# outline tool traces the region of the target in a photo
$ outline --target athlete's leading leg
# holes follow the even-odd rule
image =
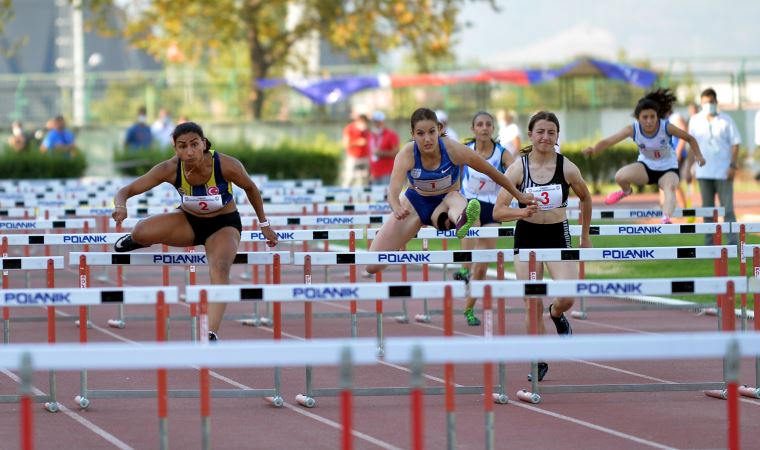
[[[664,215],[663,220],[667,219],[669,220],[672,216],[676,206],[676,189],[679,183],[679,179],[677,174],[673,172],[667,172],[662,175],[658,181],[658,185],[662,190],[664,194],[664,200],[662,209]]]
[[[554,323],[558,334],[563,335],[568,335],[572,334],[572,329],[569,322],[563,314],[574,305],[574,298],[568,297],[560,297],[554,299],[549,308],[550,317]],[[579,268],[578,263],[570,262],[546,262],[547,266],[553,280],[567,280],[578,279],[579,273]]]
[[[371,245],[369,251],[396,251],[400,249],[414,237],[422,226],[422,223],[414,208],[403,193],[400,199],[402,205],[410,212],[408,216],[400,220],[391,213],[389,220],[382,225]],[[383,270],[387,265],[367,265],[366,270],[370,275]]]
[[[615,175],[615,182],[621,187],[620,191],[613,192],[606,197],[605,202],[607,204],[612,204],[616,203],[632,193],[632,184],[639,185],[644,185],[648,183],[648,176],[645,168],[643,164],[637,162],[637,163],[628,164],[617,171]]]
[[[205,246],[207,258],[209,266],[209,272],[211,284],[229,284],[231,267],[238,249],[240,238],[240,233],[236,228],[228,226],[213,233],[206,241]],[[217,332],[221,324],[226,306],[226,303],[210,303],[208,306],[209,330],[215,333]]]
[[[194,234],[184,212],[178,210],[168,213],[155,215],[139,221],[132,230],[131,237],[134,242],[143,246],[148,246],[156,244],[163,244],[174,247],[185,247],[193,245]]]

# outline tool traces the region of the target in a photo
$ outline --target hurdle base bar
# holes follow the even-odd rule
[[[409,322],[409,318],[407,315],[401,314],[403,315],[399,315],[393,316],[394,321],[401,324],[408,324]]]
[[[92,321],[88,320],[87,323],[87,329],[92,329],[93,323],[92,325]],[[75,326],[78,327],[80,326],[80,320],[75,320]]]
[[[432,319],[430,315],[424,314],[416,314],[414,318],[416,322],[423,323],[431,323]]]
[[[264,401],[269,405],[276,408],[281,408],[284,404],[284,399],[280,396],[278,395],[274,395],[276,396],[266,396],[264,397]]]
[[[727,390],[725,389],[717,389],[715,390],[710,390],[704,391],[704,394],[709,397],[718,399],[723,400],[727,400],[728,396]]]
[[[312,408],[316,406],[316,401],[313,397],[306,395],[302,394],[298,394],[295,398],[295,401],[302,406],[306,407],[307,408]]]
[[[738,389],[740,395],[747,397],[756,399],[760,399],[760,388],[748,386],[749,385],[741,385]]]
[[[107,321],[107,325],[112,328],[123,329],[126,327],[126,323],[124,320],[116,319],[111,319]]]
[[[211,389],[209,395],[213,398],[265,398],[278,398],[277,392],[273,389]],[[134,390],[89,390],[87,397],[92,399],[97,398],[101,399],[106,398],[156,398],[158,390],[152,389],[147,389],[143,390],[138,389]],[[168,398],[200,398],[200,392],[196,389],[168,389]],[[80,396],[74,399],[79,401]]]
[[[530,392],[530,391],[524,389],[517,391],[516,396],[519,400],[528,403],[533,404],[537,404],[541,402],[541,397],[539,394]]]
[[[675,383],[671,384],[659,383],[627,384],[574,385],[566,385],[542,386],[540,390],[542,394],[588,393],[604,393],[627,392],[656,392],[721,390],[725,388],[725,383],[721,382],[703,382],[699,383]]]
[[[374,387],[370,388],[352,388],[352,395],[357,396],[402,396],[411,394],[416,389],[411,387]],[[341,395],[342,389],[338,388],[322,388],[313,390],[313,397],[336,397]],[[456,394],[483,394],[483,386],[457,386],[455,390]],[[421,389],[424,395],[445,395],[445,386],[436,387],[434,386],[426,386]],[[498,391],[491,394],[498,395]]]
[[[506,394],[502,393],[493,393],[492,395],[492,399],[494,403],[499,404],[508,404],[509,402],[509,398]]]
[[[584,320],[588,319],[588,316],[587,311],[589,311],[588,307],[583,311],[572,311],[571,313],[571,317],[580,320]]]

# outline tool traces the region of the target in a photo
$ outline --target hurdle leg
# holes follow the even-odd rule
[[[427,298],[423,298],[423,313],[415,316],[415,321],[422,323],[431,323],[431,317],[429,313],[429,307]],[[423,265],[423,282],[429,282],[429,266],[427,263]],[[422,247],[423,251],[428,251],[428,239],[423,239],[423,243]]]
[[[377,353],[378,357],[384,357],[384,338],[382,318],[383,316],[383,302],[380,300],[376,300],[376,319],[377,341]],[[376,281],[378,283],[382,282],[382,272],[377,272],[375,275]]]
[[[3,306],[3,342],[7,345],[10,341],[10,321],[9,308]]]
[[[126,325],[125,318],[124,304],[118,304],[117,307],[117,318],[108,320],[107,323],[109,327],[121,329],[125,328]],[[116,267],[117,277],[117,287],[123,287],[123,268],[120,264]]]
[[[26,352],[21,355],[20,373],[21,383],[20,393],[21,431],[21,444],[20,448],[24,450],[31,450],[34,448],[33,441],[33,420],[32,397],[33,393],[32,380],[32,359],[30,353]]]

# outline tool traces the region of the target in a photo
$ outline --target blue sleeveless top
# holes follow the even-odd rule
[[[460,166],[454,164],[450,159],[444,145],[443,141],[440,137],[438,141],[441,158],[441,162],[438,168],[431,170],[425,169],[422,164],[420,152],[416,142],[414,144],[414,168],[407,173],[407,177],[412,188],[418,191],[432,193],[439,192],[448,188],[455,184],[459,181],[460,173]]]

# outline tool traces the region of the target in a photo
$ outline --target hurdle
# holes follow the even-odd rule
[[[206,254],[201,252],[173,253],[149,253],[145,252],[125,253],[99,252],[69,252],[69,265],[79,266],[80,276],[80,287],[89,287],[89,278],[87,274],[88,268],[92,266],[160,266],[164,268],[171,266],[188,266],[207,265]],[[290,264],[291,258],[289,252],[237,252],[232,264],[243,265],[265,264],[273,266],[276,278],[280,279],[280,264]],[[117,318],[108,321],[108,325],[117,328],[124,328],[126,324],[123,305],[119,305]],[[190,320],[192,330],[196,329],[197,317],[191,314]],[[164,270],[163,281],[164,287],[169,285],[168,271]]]
[[[545,262],[572,262],[613,261],[623,262],[628,261],[677,260],[715,259],[715,276],[727,276],[728,258],[736,258],[737,252],[736,246],[727,246],[715,245],[713,246],[674,247],[663,247],[603,248],[559,249],[520,249],[518,259],[529,264],[529,275],[531,280],[536,280],[536,265]],[[691,302],[681,303],[673,301],[666,305],[657,305],[658,309],[667,306],[672,309],[703,309],[705,308]],[[586,318],[589,309],[585,304],[585,296],[581,296],[580,312],[572,317]],[[626,295],[625,298],[637,300],[646,304],[647,300],[643,295]],[[617,305],[612,307],[598,307],[594,310],[628,310]],[[720,309],[722,296],[718,295],[716,299]],[[721,224],[714,226],[719,234]],[[719,319],[718,327],[722,326]]]
[[[405,298],[417,299],[429,296],[444,298],[444,306],[447,311],[444,336],[453,336],[453,321],[451,315],[453,297],[465,295],[465,286],[458,282],[443,282],[399,283],[381,282],[383,283],[313,284],[248,285],[224,286],[220,285],[192,286],[187,287],[187,303],[202,302],[205,298],[209,302],[249,301],[258,302],[272,302],[276,305],[282,302],[299,302],[310,303],[316,301],[378,301]],[[314,407],[318,396],[339,396],[342,389],[330,388],[314,388],[312,378],[312,368],[307,364],[305,393],[296,395],[296,401],[303,406],[310,408]],[[354,395],[368,396],[381,395],[405,395],[411,392],[409,388],[395,387],[354,388]],[[463,394],[483,394],[483,386],[459,386],[456,391]],[[380,328],[375,341],[377,354],[382,355],[384,351],[384,337]],[[423,389],[425,394],[444,394],[443,389],[430,387]],[[305,339],[310,342],[312,338],[310,323],[305,321]],[[453,366],[446,369],[446,379],[453,384]],[[281,317],[275,314],[275,334],[279,335]]]
[[[291,242],[294,246],[296,242],[302,242],[303,246],[303,251],[308,251],[308,242],[323,242],[324,246],[324,251],[329,251],[329,241],[349,241],[353,239],[364,237],[364,229],[327,229],[325,230],[275,230],[279,242]],[[255,326],[264,325],[271,325],[272,321],[269,304],[266,304],[266,311],[264,316],[258,316],[258,304],[254,303],[254,312],[252,318],[242,320],[243,325]],[[241,234],[241,242],[246,243],[254,242],[254,246],[253,250],[257,252],[257,244],[266,240],[264,234],[259,231],[246,231]],[[254,265],[251,268],[251,274],[241,274],[241,279],[246,280],[253,280],[253,284],[258,284],[258,266]],[[327,267],[325,267],[325,277],[327,277]],[[287,317],[291,315],[284,315]]]
[[[93,343],[85,345],[59,344],[54,347],[38,345],[11,345],[0,349],[0,368],[19,371],[23,382],[19,389],[24,395],[19,413],[22,445],[32,443],[34,432],[32,412],[26,401],[32,388],[31,379],[35,370],[78,370],[83,367],[90,370],[180,369],[190,367],[270,367],[274,365],[296,367],[305,363],[317,366],[338,366],[342,375],[340,382],[344,389],[341,416],[340,446],[344,449],[352,448],[351,428],[353,385],[351,366],[378,364],[374,352],[375,341],[369,339],[345,340],[321,339],[307,342],[282,341],[277,343],[238,341],[222,342],[214,346],[205,346],[194,343],[148,343],[138,347],[117,343]],[[582,358],[598,360],[643,360],[721,358],[737,368],[741,357],[760,355],[760,334],[706,333],[671,333],[654,336],[638,335],[606,335],[578,336],[570,341],[555,336],[539,340],[528,336],[485,338],[391,338],[386,341],[388,351],[385,360],[397,364],[407,364],[412,367],[410,405],[412,424],[410,432],[410,448],[421,450],[424,446],[423,397],[417,389],[423,384],[422,374],[423,364],[486,364],[495,360],[525,362],[537,357],[552,359]],[[726,433],[729,450],[738,450],[740,439],[738,400],[735,394],[728,403]],[[210,410],[201,409],[201,449],[209,448],[208,422]],[[485,415],[486,449],[495,449],[493,429],[488,428],[493,422],[493,410]],[[162,427],[163,419],[168,420],[168,415],[159,417],[159,448],[168,449],[167,427]],[[726,373],[729,392],[735,393],[738,371]],[[456,436],[453,429],[447,431],[448,447],[456,448]],[[209,389],[200,380],[201,390]],[[120,359],[106,357],[118,353]]]
[[[574,297],[580,295],[599,297],[632,293],[647,295],[683,295],[706,294],[725,295],[729,301],[723,301],[722,331],[734,331],[734,323],[733,306],[734,292],[747,291],[747,279],[742,277],[712,277],[707,278],[653,279],[565,280],[554,280],[550,282],[526,281],[471,281],[470,286],[471,294],[477,296],[494,295],[532,299],[548,297]],[[726,380],[722,382],[681,383],[665,384],[661,383],[643,384],[584,385],[558,385],[541,387],[540,391],[546,393],[590,393],[684,391],[703,390],[710,397],[716,392],[725,393]],[[531,361],[531,388],[518,391],[517,396],[521,401],[536,404],[542,400],[539,390],[536,360]],[[537,319],[535,314],[530,314],[530,334],[534,336],[537,332]]]
[[[617,208],[613,209],[593,209],[591,219],[607,219],[611,220],[632,219],[661,219],[663,215],[662,209],[632,209]],[[673,218],[710,218],[717,219],[718,216],[722,217],[725,213],[724,207],[701,207],[699,208],[676,208],[671,216]],[[568,219],[578,220],[580,216],[580,210],[568,210],[567,215]]]
[[[10,309],[8,305],[19,306],[39,306],[48,302],[44,295],[41,299],[35,296],[38,290],[9,290],[9,277],[4,270],[2,289],[0,293],[3,303],[3,336],[4,344],[8,345],[10,341]],[[63,268],[62,257],[49,257],[45,258],[33,257],[0,259],[3,269],[17,270],[39,270],[43,259],[46,272],[46,288],[55,288],[55,268]],[[60,409],[57,400],[56,375],[54,371],[50,371],[48,375],[49,394],[45,396],[35,396],[31,401],[44,403],[45,409],[50,412],[56,412]],[[56,343],[55,306],[46,306],[47,330],[47,340],[49,344]],[[0,403],[14,402],[18,401],[17,396],[0,396]],[[58,299],[54,295],[53,302]]]
[[[46,278],[46,283],[49,288],[54,287],[54,270],[63,268],[63,257],[7,257],[7,246],[3,245],[3,257],[0,258],[0,262],[3,271],[2,284],[2,288],[5,290],[10,288],[10,276],[9,271],[22,271],[43,270],[47,271]],[[7,345],[10,341],[10,309],[4,305],[2,310],[3,318],[3,342]],[[47,314],[48,325],[50,328],[50,322],[55,322],[55,310],[48,307]],[[26,287],[30,286],[27,278]],[[4,244],[7,239],[3,239]]]

